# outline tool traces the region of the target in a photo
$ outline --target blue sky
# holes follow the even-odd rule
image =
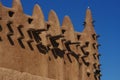
[[[91,2],[89,3],[88,4],[88,0],[21,0],[22,1],[23,9],[26,14],[32,15],[32,13],[33,7],[36,3],[40,5],[42,9],[45,16],[46,21],[47,20],[48,14],[51,9],[55,10],[60,20],[61,25],[62,23],[63,17],[66,15],[70,16],[72,21],[74,25],[75,30],[81,32],[83,29],[83,25],[82,25],[84,20],[85,14],[86,9],[88,5],[89,4],[92,11],[93,17],[93,18],[96,22],[95,23],[95,29],[97,33],[101,35],[100,39],[99,37],[99,42],[102,46],[100,47],[99,51],[101,54],[102,55],[100,59],[101,61],[102,67],[101,65],[102,75],[101,80],[120,80],[120,43],[120,36],[119,38],[120,32],[120,0],[89,0]],[[12,0],[1,0],[4,5],[10,7],[12,6]]]

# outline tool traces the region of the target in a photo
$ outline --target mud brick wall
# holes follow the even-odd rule
[[[18,71],[4,68],[0,68],[0,80],[53,80],[55,79],[46,78],[34,75],[32,75],[28,73],[25,72],[21,73],[23,72],[18,72]]]
[[[18,80],[44,80],[43,78],[50,78],[45,80],[52,80],[50,79],[59,80],[100,80],[100,75],[101,77],[99,58],[100,54],[98,52],[98,47],[101,45],[97,43],[97,38],[100,36],[96,34],[96,33],[94,29],[94,20],[93,22],[91,11],[89,7],[86,11],[86,15],[85,20],[83,24],[84,25],[84,29],[82,32],[78,32],[74,31],[74,28],[72,22],[69,17],[70,16],[65,16],[63,20],[62,26],[60,26],[59,20],[56,13],[52,10],[49,12],[48,17],[48,21],[44,21],[44,16],[41,9],[38,4],[34,6],[32,17],[23,13],[23,11],[20,0],[13,0],[13,4],[12,8],[5,7],[1,2],[0,5],[0,65],[1,69],[0,74],[0,78],[2,75],[3,80],[11,80],[9,79],[5,79],[7,75],[8,77],[9,75],[12,80],[15,80],[14,77]],[[26,78],[26,75],[33,77],[33,75],[40,77],[40,79],[32,79]],[[25,76],[25,79],[23,77],[21,76]],[[4,70],[5,68],[5,72],[4,74]]]

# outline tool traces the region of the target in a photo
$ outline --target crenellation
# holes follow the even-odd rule
[[[12,8],[19,12],[19,13],[23,13],[23,8],[22,7],[21,0],[13,0],[12,4]]]
[[[35,25],[36,29],[46,29],[45,24],[44,16],[42,10],[39,6],[40,5],[35,5],[33,11],[32,15],[33,19],[33,22],[36,26]],[[36,13],[37,13],[37,14],[36,15]]]
[[[0,12],[1,10],[0,17],[0,67],[2,68],[9,69],[14,72],[14,69],[18,73],[16,78],[22,80],[20,78],[21,72],[23,77],[24,74],[25,80],[31,79],[29,80],[32,80],[33,75],[41,77],[38,80],[69,80],[80,80],[78,79],[85,80],[100,80],[101,73],[100,68],[101,64],[99,62],[99,58],[100,54],[98,52],[98,47],[101,45],[97,42],[97,38],[100,36],[96,34],[93,25],[92,13],[89,7],[86,12],[86,16],[84,24],[84,29],[82,32],[78,32],[74,31],[74,28],[69,16],[65,16],[63,20],[62,26],[60,26],[60,23],[57,15],[55,11],[51,10],[48,15],[48,21],[44,21],[44,15],[42,11],[42,10],[38,4],[35,5],[33,11],[32,16],[27,15],[23,13],[22,5],[20,1],[21,0],[13,0],[13,4],[12,8],[8,8],[4,6],[0,3]],[[8,69],[3,75],[0,72],[0,80],[2,75],[3,79],[1,80],[5,80],[5,75],[10,77],[13,80],[14,77],[13,72],[10,76],[9,71]]]

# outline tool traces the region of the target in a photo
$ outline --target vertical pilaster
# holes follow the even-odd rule
[[[64,63],[65,61],[64,68],[64,73],[65,77],[64,80],[79,80],[79,65],[78,61],[79,57],[79,52],[77,50],[76,45],[79,44],[76,39],[74,30],[73,25],[69,17],[67,16],[66,15],[63,21],[62,27],[62,31],[65,39],[64,44],[66,48],[66,49],[64,57]]]
[[[48,35],[47,37],[51,45],[50,47],[49,56],[48,66],[49,68],[48,73],[48,77],[59,80],[64,80],[63,77],[64,77],[63,70],[63,65],[64,65],[63,61],[63,57],[64,53],[62,44],[61,39],[62,37],[63,39],[63,36],[61,32],[60,25],[58,18],[56,14],[52,9],[49,14],[47,27],[49,27],[49,29],[47,33]]]

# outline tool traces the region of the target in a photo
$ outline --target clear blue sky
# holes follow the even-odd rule
[[[95,23],[95,29],[97,33],[101,35],[99,41],[102,46],[101,46],[99,51],[102,55],[100,61],[101,59],[101,64],[102,64],[101,68],[103,76],[102,76],[101,80],[120,80],[120,43],[120,6],[120,0],[90,0],[90,7],[92,11],[93,17],[96,22]],[[51,9],[55,10],[58,15],[59,19],[60,19],[60,23],[62,23],[63,18],[65,15],[69,15],[71,17],[73,24],[74,22],[74,27],[76,31],[81,31],[83,30],[83,26],[82,26],[84,19],[86,9],[88,5],[88,0],[21,0],[22,2],[23,8],[25,13],[31,15],[32,13],[33,7],[36,3],[40,5],[42,9],[45,16],[46,21],[47,20],[48,14]],[[10,7],[12,6],[12,0],[1,0],[4,5]]]

